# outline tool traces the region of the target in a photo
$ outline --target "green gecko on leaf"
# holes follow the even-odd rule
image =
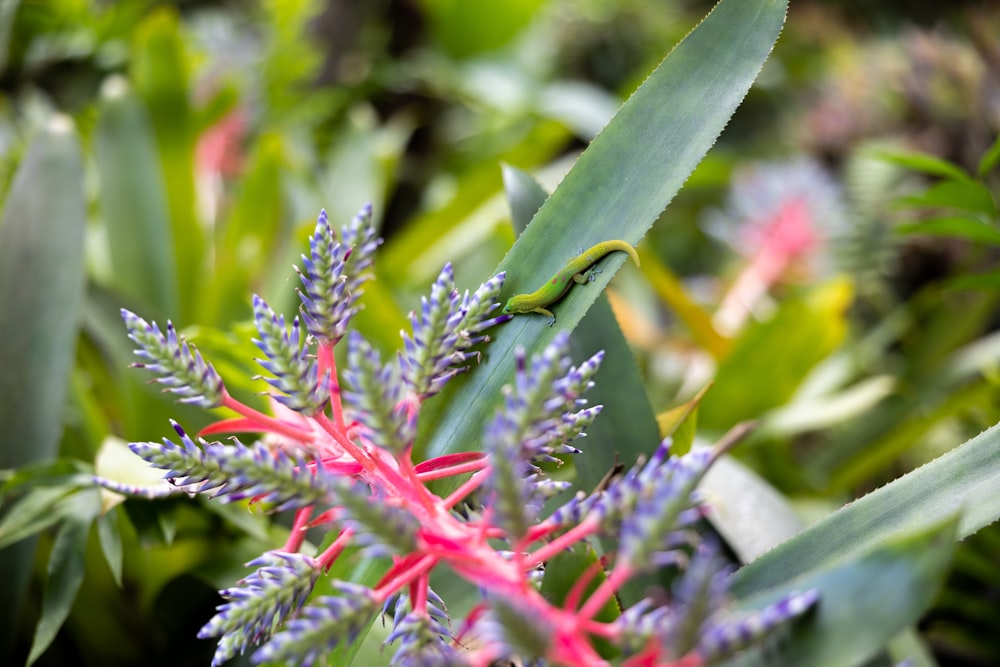
[[[508,299],[503,309],[503,313],[510,314],[535,312],[549,316],[548,325],[552,326],[556,319],[554,314],[545,307],[561,299],[567,292],[574,282],[580,284],[591,281],[602,270],[591,267],[599,260],[612,252],[619,251],[627,253],[639,267],[640,261],[633,246],[623,240],[609,240],[595,245],[571,260],[547,282],[533,293],[516,295]]]

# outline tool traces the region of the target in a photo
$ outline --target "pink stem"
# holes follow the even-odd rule
[[[599,612],[604,605],[625,582],[632,574],[632,567],[619,563],[588,599],[580,609],[577,615],[579,619],[590,619]]]
[[[260,424],[262,429],[283,435],[299,442],[312,443],[315,438],[314,433],[299,428],[288,423],[258,411],[242,403],[225,392],[222,401],[222,405]]]
[[[421,473],[417,473],[417,479],[422,482],[426,482],[447,477],[451,477],[470,472],[475,472],[484,469],[488,464],[484,458],[479,460],[465,463]]]
[[[438,562],[438,558],[432,555],[428,555],[413,564],[413,566],[402,572],[392,579],[379,585],[378,589],[375,591],[379,601],[383,601],[388,598],[391,594],[405,585],[421,576],[425,576]]]
[[[343,530],[337,538],[317,559],[323,570],[327,570],[345,549],[354,533],[351,529],[348,528]]]
[[[486,480],[486,470],[480,470],[445,499],[441,503],[444,509],[450,509],[467,496],[477,489]]]
[[[529,566],[533,567],[547,560],[560,551],[583,539],[596,531],[598,527],[597,522],[585,520],[584,521],[533,552],[526,562]]]
[[[313,506],[306,506],[299,509],[296,513],[292,528],[287,540],[283,548],[284,552],[294,553],[299,551],[305,538],[305,529],[310,519],[313,510]]]
[[[330,403],[333,416],[333,421],[341,432],[346,432],[346,428],[341,397],[339,381],[337,374],[336,362],[333,350],[333,343],[321,343],[317,349],[318,372],[321,378],[329,370]]]

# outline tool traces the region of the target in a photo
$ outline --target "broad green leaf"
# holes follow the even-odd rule
[[[643,272],[664,303],[670,307],[687,328],[695,342],[718,360],[724,359],[733,343],[716,329],[709,314],[690,297],[679,279],[652,253],[640,249],[640,257],[643,264]]]
[[[996,205],[988,188],[978,181],[945,181],[934,184],[922,193],[901,198],[894,202],[894,207],[943,207],[983,214],[991,217],[996,215]]]
[[[898,233],[912,235],[952,236],[962,238],[972,242],[1000,245],[1000,231],[995,226],[973,217],[965,216],[952,216],[930,219],[919,222],[899,225],[896,229]]]
[[[725,540],[727,547],[735,553],[741,563],[747,563],[794,535],[802,529],[802,522],[784,497],[765,480],[731,456],[722,456],[713,463],[699,484],[699,490],[709,510],[708,518],[712,525]]]
[[[64,487],[81,486],[89,486],[92,481],[93,470],[91,466],[76,459],[62,458],[34,462],[10,471],[3,471],[3,484],[0,488],[0,497],[17,495],[24,489],[31,490],[35,487],[44,486],[49,487],[60,486]]]
[[[125,79],[117,77],[108,80],[104,85],[97,131],[97,163],[101,181],[100,206],[106,229],[111,257],[111,278],[114,289],[129,301],[131,307],[149,318],[161,319],[179,316],[179,300],[167,196],[153,131],[143,104],[129,89]]]
[[[421,3],[429,16],[434,35],[448,53],[458,58],[464,58],[499,49],[512,40],[516,34],[527,26],[535,14],[545,3],[541,0],[487,0],[470,4],[462,0],[422,0]]]
[[[0,5],[0,71],[6,70],[7,64],[10,54],[10,38],[17,13],[20,4],[20,0],[10,0]]]
[[[740,421],[756,419],[769,410],[785,404],[812,369],[841,343],[847,331],[846,311],[852,299],[852,286],[846,280],[836,279],[810,290],[805,296],[783,300],[777,312],[766,321],[750,323],[734,342],[731,352],[719,365],[713,388],[701,403],[698,416],[702,427],[722,432]]]
[[[993,427],[946,454],[842,508],[746,566],[735,574],[734,587],[737,594],[745,596],[782,584],[806,573],[868,550],[905,531],[923,530],[959,512],[958,537],[963,538],[1000,518],[1000,425]]]
[[[818,605],[778,640],[723,664],[729,667],[760,664],[760,657],[767,657],[763,664],[779,664],[785,667],[838,667],[863,664],[880,651],[904,628],[918,620],[934,599],[947,573],[955,536],[954,516],[931,523],[916,533],[875,544],[864,553],[795,578],[767,591],[738,600],[739,609],[760,609],[792,591],[818,590],[820,597]]]
[[[521,234],[544,203],[549,195],[540,184],[528,173],[510,165],[502,164],[501,167],[505,194],[511,213],[511,220],[517,234]]]
[[[61,486],[38,486],[27,492],[20,500],[8,507],[0,523],[0,550],[56,524],[63,519],[67,510],[66,499],[77,492],[77,488]]]
[[[930,154],[900,150],[874,149],[872,155],[887,162],[901,166],[915,171],[958,181],[970,181],[970,176],[959,166]]]
[[[83,234],[86,209],[82,193],[83,177],[81,160],[75,131],[69,118],[60,116],[50,121],[34,140],[18,170],[5,201],[0,226],[0,346],[0,394],[0,424],[6,445],[0,449],[0,468],[11,468],[54,456],[62,428],[61,416],[68,386],[69,370],[75,345],[83,287]]]
[[[270,541],[269,522],[265,515],[248,506],[248,502],[232,503],[223,503],[207,499],[203,504],[205,510],[223,518],[234,526],[265,545]]]
[[[850,386],[839,391],[804,397],[797,397],[785,405],[770,412],[756,433],[774,437],[786,437],[804,432],[836,427],[851,420],[858,419],[875,408],[877,404],[893,394],[899,385],[895,379],[886,375],[878,375],[861,380]]]
[[[986,176],[1000,161],[1000,135],[997,138],[981,159],[978,166],[977,173],[981,178]]]
[[[235,203],[216,245],[215,271],[201,304],[202,309],[200,321],[225,326],[236,320],[249,318],[251,314],[247,293],[254,290],[252,277],[261,271],[284,245],[282,236],[289,236],[285,218],[287,214],[282,195],[282,173],[286,162],[284,141],[277,133],[267,133],[260,137],[251,152]],[[282,267],[283,271],[287,274],[287,267]]]
[[[784,20],[786,3],[772,0],[723,0],[670,54],[598,136],[552,194],[498,268],[508,271],[505,295],[532,291],[582,248],[613,237],[635,243],[644,235],[718,136],[753,81],[771,49]],[[417,443],[430,456],[476,446],[483,424],[500,398],[500,388],[514,377],[515,348],[541,349],[562,329],[575,328],[625,258],[613,255],[602,262],[603,271],[593,283],[573,290],[556,306],[557,326],[547,328],[543,317],[520,316],[505,325],[486,349],[483,364],[429,405],[421,424],[434,424],[435,430]]]
[[[75,130],[69,117],[56,116],[37,134],[28,149],[6,194],[0,226],[0,365],[0,430],[3,434],[3,444],[0,448],[0,469],[8,469],[55,456],[63,427],[62,419],[75,346],[84,285],[83,243],[86,209],[83,193],[83,168]],[[0,569],[8,581],[4,596],[0,596],[0,654],[7,654],[10,638],[20,620],[22,600],[30,577],[34,543],[26,543],[0,553]]]
[[[637,364],[615,318],[606,298],[602,295],[582,320],[581,324],[573,333],[570,341],[571,353],[574,363],[579,363],[601,349],[605,351],[600,371],[594,377],[595,386],[586,392],[585,397],[591,405],[604,405],[601,415],[587,428],[587,437],[576,443],[583,452],[571,458],[577,472],[576,487],[590,492],[613,467],[620,463],[629,465],[641,455],[649,454],[660,441],[655,415],[648,399]]]
[[[149,114],[156,142],[155,159],[159,159],[169,218],[169,232],[172,244],[170,258],[175,271],[180,311],[171,311],[169,315],[180,321],[192,321],[203,288],[201,275],[205,251],[205,234],[195,214],[196,195],[194,176],[196,134],[198,120],[191,106],[191,86],[189,78],[189,60],[176,9],[160,5],[135,30],[131,74],[138,93],[144,101]]]
[[[110,571],[113,579],[118,586],[122,586],[123,550],[121,531],[120,508],[114,508],[98,516],[96,524],[101,550]]]
[[[957,276],[945,282],[945,286],[952,289],[966,289],[995,290],[1000,289],[1000,271],[979,274],[969,274]]]
[[[656,416],[657,423],[661,438],[672,437],[671,453],[678,456],[685,454],[691,449],[696,431],[698,405],[711,387],[710,383],[697,392],[695,396],[681,404],[660,413]]]
[[[99,497],[95,489],[73,495],[73,508],[67,512],[65,520],[57,532],[48,564],[47,577],[44,587],[41,616],[37,625],[27,664],[32,665],[49,646],[68,615],[84,577],[85,548],[91,524],[99,513]]]

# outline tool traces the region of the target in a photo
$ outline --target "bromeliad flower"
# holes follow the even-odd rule
[[[831,255],[829,251],[833,241],[844,234],[846,216],[839,187],[827,172],[815,162],[803,158],[785,162],[761,164],[736,174],[728,199],[726,209],[709,217],[707,227],[749,261],[726,294],[714,318],[716,324],[724,333],[737,331],[775,284],[807,264],[819,264]]]
[[[322,212],[301,270],[301,313],[289,324],[259,297],[253,297],[261,361],[274,388],[274,417],[257,411],[231,397],[217,373],[168,323],[167,333],[126,310],[122,315],[146,368],[183,401],[233,410],[238,416],[209,426],[195,439],[175,424],[178,441],[132,443],[131,448],[178,489],[224,502],[248,501],[265,510],[297,509],[293,528],[284,544],[248,564],[256,570],[222,594],[224,601],[198,636],[219,638],[213,666],[254,647],[253,661],[309,665],[323,661],[332,650],[358,640],[379,610],[392,617],[387,643],[396,646],[392,665],[487,665],[516,655],[532,664],[606,667],[610,645],[619,664],[693,667],[724,659],[816,603],[814,593],[791,597],[753,615],[735,616],[725,612],[727,575],[718,558],[700,547],[692,525],[702,516],[694,488],[713,460],[708,450],[673,458],[665,442],[649,458],[596,493],[571,498],[546,515],[544,505],[570,483],[551,479],[545,471],[579,450],[576,444],[601,410],[584,399],[604,356],[600,352],[574,367],[564,332],[536,355],[517,351],[517,372],[483,434],[483,452],[463,452],[415,463],[413,453],[423,404],[479,357],[476,347],[489,341],[483,331],[509,317],[493,317],[504,276],[499,273],[473,292],[457,293],[451,267],[445,266],[403,337],[403,352],[385,359],[358,332],[347,331],[377,243],[367,206],[338,236]],[[579,583],[561,600],[542,594],[546,563],[571,547],[587,550],[594,539],[619,540],[619,548],[579,574]],[[609,620],[600,614],[615,605],[622,587],[641,574],[670,567],[681,571],[669,605],[643,599]],[[456,624],[430,585],[431,573],[444,569],[459,575],[481,592],[483,602]],[[380,580],[369,586],[336,579],[313,591],[350,544],[366,557],[382,557],[389,563]],[[326,548],[314,555],[304,553],[305,528],[327,528]],[[220,443],[205,438],[224,432],[264,433],[262,441]],[[338,374],[333,348],[346,337],[346,369]],[[428,483],[448,477],[456,478],[444,496]]]

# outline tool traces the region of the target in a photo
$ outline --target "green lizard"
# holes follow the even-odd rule
[[[604,256],[616,251],[626,252],[638,266],[639,258],[633,246],[623,240],[609,240],[595,245],[571,260],[547,282],[533,293],[517,295],[508,299],[503,309],[503,313],[510,314],[535,312],[549,316],[548,325],[552,326],[556,319],[554,314],[545,307],[561,299],[567,292],[574,282],[580,284],[592,281],[600,269],[590,268]]]

